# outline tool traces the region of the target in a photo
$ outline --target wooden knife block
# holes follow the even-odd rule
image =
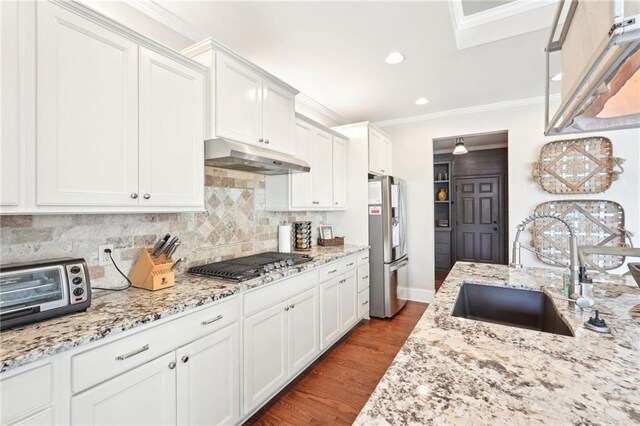
[[[142,288],[153,291],[171,287],[175,285],[175,275],[171,268],[175,262],[170,258],[163,254],[154,258],[151,255],[152,248],[145,248],[136,262],[128,277],[134,287]]]

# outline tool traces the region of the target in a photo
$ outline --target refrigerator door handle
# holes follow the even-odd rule
[[[408,258],[407,258],[396,264],[390,266],[390,272],[391,272],[395,271],[404,267],[408,264]]]

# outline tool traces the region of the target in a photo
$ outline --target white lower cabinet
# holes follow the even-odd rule
[[[75,425],[137,425],[142,424],[171,425],[176,423],[176,368],[175,352],[160,357],[72,398],[71,405],[71,423]]]
[[[357,302],[358,293],[355,261],[356,256],[324,266],[320,272],[320,276],[328,279],[320,284],[321,297],[321,335],[322,351],[332,345],[338,338],[349,330],[359,320]]]
[[[317,288],[313,288],[244,319],[244,413],[248,414],[282,387],[289,379],[303,368],[319,354],[318,294]]]
[[[249,412],[268,397],[286,381],[288,356],[287,311],[288,305],[285,301],[244,319],[244,410],[245,414]]]
[[[238,422],[240,413],[240,390],[238,325],[234,324],[185,346],[176,351],[177,375],[177,421],[178,425],[233,424]]]
[[[357,288],[356,273],[355,270],[344,275],[340,281],[340,309],[341,331],[346,331],[357,322],[358,318],[357,311]]]

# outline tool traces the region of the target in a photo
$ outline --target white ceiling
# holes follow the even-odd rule
[[[198,35],[211,36],[343,117],[345,122],[386,120],[505,101],[542,96],[544,92],[544,48],[548,35],[545,29],[461,50],[456,47],[456,37],[449,3],[445,0],[421,2],[384,1],[380,2],[284,2],[262,1],[257,2],[156,0],[156,4],[182,19],[185,28],[191,27],[191,39]],[[390,51],[399,51],[407,56],[404,63],[392,67],[383,61]],[[415,106],[417,97],[426,97],[431,101],[425,106]],[[560,91],[554,84],[553,92]]]

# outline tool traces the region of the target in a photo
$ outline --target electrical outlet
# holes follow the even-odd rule
[[[104,251],[108,249],[111,250],[111,255],[113,255],[114,247],[113,245],[103,245],[99,246],[99,252],[98,254],[99,264],[101,266],[113,264],[110,257],[108,253]]]

